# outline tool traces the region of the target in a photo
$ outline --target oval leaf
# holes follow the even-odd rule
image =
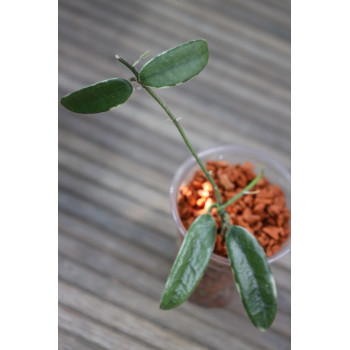
[[[243,303],[249,317],[255,326],[262,330],[266,330],[272,323],[275,317],[277,306],[277,296],[275,282],[267,259],[264,250],[254,236],[244,228],[239,226],[232,226],[226,234],[226,244],[229,258],[235,277],[235,281]]]
[[[142,83],[147,86],[159,88],[160,87],[173,86],[184,82],[199,74],[206,65],[209,57],[207,42],[205,40],[199,39],[198,40],[190,41],[167,51],[166,51],[155,57],[144,65],[140,72],[140,79]]]
[[[170,272],[163,294],[160,306],[161,309],[171,309],[181,304],[190,296],[202,277],[211,257],[214,247],[216,232],[216,223],[211,214],[205,214],[198,217],[191,225],[185,237],[175,261]]]
[[[69,110],[77,113],[88,114],[92,114],[104,112],[125,102],[130,96],[132,92],[132,85],[127,80],[119,78],[113,78],[115,79],[106,80],[82,89],[65,96],[61,100],[61,104]]]

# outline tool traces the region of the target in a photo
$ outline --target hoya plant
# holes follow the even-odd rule
[[[196,153],[179,122],[164,102],[155,92],[152,88],[160,88],[174,86],[185,82],[199,74],[208,63],[209,55],[207,42],[202,39],[190,41],[162,53],[145,63],[139,71],[136,67],[146,58],[148,53],[143,54],[136,62],[132,64],[116,54],[116,59],[128,68],[134,74],[129,79],[117,78],[102,81],[84,88],[62,97],[61,104],[70,111],[83,114],[93,114],[107,111],[126,102],[133,92],[132,82],[139,84],[163,109],[170,118],[182,137],[185,144],[212,185],[215,193],[216,200],[205,214],[198,216],[189,228],[168,277],[159,307],[164,310],[174,308],[186,301],[198,284],[206,269],[214,249],[215,239],[217,233],[216,222],[212,214],[214,206],[221,220],[221,230],[227,249],[229,259],[237,288],[246,311],[253,324],[262,331],[270,327],[275,317],[277,307],[275,282],[264,250],[254,236],[243,227],[231,224],[229,216],[225,211],[226,207],[250,191],[263,175],[262,171],[244,190],[223,204],[218,187],[207,169]]]

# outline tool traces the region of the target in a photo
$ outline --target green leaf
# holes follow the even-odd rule
[[[96,84],[89,86],[65,96],[61,99],[61,103],[64,107],[73,112],[85,114],[93,114],[107,111],[127,101],[132,92],[132,85],[127,80],[118,78],[102,81]]]
[[[202,277],[211,257],[214,247],[216,232],[216,223],[213,217],[209,214],[205,214],[198,217],[191,225],[185,237],[175,261],[170,272],[162,297],[160,308],[164,310],[176,307],[182,303],[190,296]]]
[[[235,278],[236,285],[240,294],[243,304],[253,324],[261,330],[266,330],[272,323],[275,317],[277,306],[277,296],[275,282],[267,259],[264,250],[254,236],[244,228],[239,226],[232,226],[226,234],[226,244],[229,258]]]
[[[199,74],[207,64],[209,56],[207,42],[204,40],[200,39],[198,40],[190,41],[181,45],[164,52],[155,57],[144,65],[140,72],[140,79],[143,85],[157,88],[162,87],[173,86],[184,82]]]

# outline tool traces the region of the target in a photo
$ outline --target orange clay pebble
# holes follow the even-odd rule
[[[234,189],[235,186],[234,185],[230,180],[228,177],[228,174],[220,172],[218,172],[218,176],[221,184],[223,186],[225,190],[230,190]]]
[[[198,199],[197,199],[196,203],[197,207],[203,207],[207,199],[205,198],[200,198]]]
[[[203,183],[203,190],[208,192],[212,192],[213,191],[213,187],[211,183],[208,181],[207,181]]]
[[[243,226],[256,237],[268,256],[275,254],[290,235],[290,213],[286,206],[286,200],[283,192],[278,185],[270,184],[266,178],[262,178],[251,191],[257,191],[257,193],[244,195],[225,209],[230,216],[232,224]],[[207,213],[209,208],[215,202],[215,195],[212,184],[206,179],[202,170],[198,170],[191,181],[180,189],[180,193],[178,203],[179,215],[186,229],[188,229],[197,216]],[[218,187],[223,200],[226,201],[238,194],[246,185],[256,177],[253,164],[249,162],[241,164],[230,165],[225,161],[222,160],[218,161],[207,161],[206,166]],[[217,233],[214,252],[227,258],[227,252],[223,237],[220,233],[220,218],[216,213],[216,208],[213,208],[212,212],[217,225]]]
[[[198,190],[197,193],[200,197],[207,198],[209,197],[209,192],[204,190]]]

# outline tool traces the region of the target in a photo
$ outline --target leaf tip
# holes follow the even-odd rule
[[[159,308],[162,310],[168,310],[173,308],[177,305],[175,305],[168,300],[164,300],[164,298],[161,299],[163,300],[161,300]]]
[[[168,310],[168,309],[165,305],[161,303],[159,307],[161,310]]]

